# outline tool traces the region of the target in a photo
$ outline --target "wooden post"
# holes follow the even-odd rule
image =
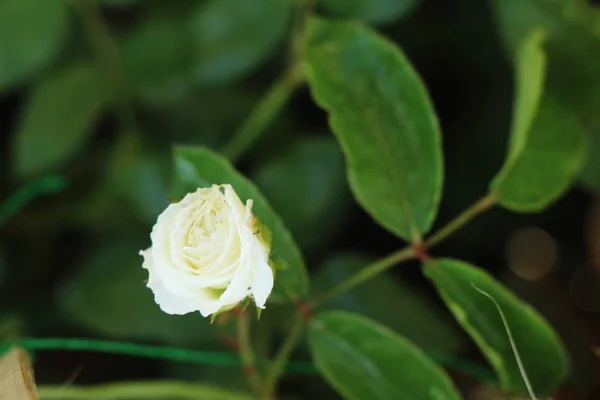
[[[0,400],[38,400],[39,398],[29,358],[25,350],[15,347],[5,354],[0,360]]]

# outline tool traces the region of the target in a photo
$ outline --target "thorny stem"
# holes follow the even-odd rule
[[[238,340],[240,356],[242,360],[244,372],[254,393],[259,394],[261,385],[261,379],[256,368],[254,355],[251,344],[250,335],[250,324],[249,313],[245,312],[241,312],[237,317]]]

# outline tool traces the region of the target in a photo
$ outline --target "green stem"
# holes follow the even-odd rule
[[[327,302],[336,296],[357,286],[369,279],[389,269],[399,263],[414,258],[415,255],[412,247],[406,247],[391,254],[369,265],[340,283],[331,290],[316,298],[308,302],[308,306],[314,308]]]
[[[109,99],[116,102],[116,116],[122,131],[132,131],[137,132],[137,128],[134,115],[133,107],[126,91],[125,78],[121,60],[117,46],[107,25],[101,15],[100,7],[95,0],[71,0],[79,14],[100,68],[107,86]]]
[[[238,341],[240,356],[242,360],[244,371],[248,379],[250,386],[255,394],[259,395],[261,384],[261,379],[255,364],[255,359],[251,343],[250,334],[250,324],[249,313],[243,312],[237,317],[238,325]]]
[[[223,389],[202,385],[171,381],[135,381],[84,387],[60,385],[61,386],[39,386],[38,390],[41,400],[51,400],[55,399],[66,400],[95,400],[99,399],[108,400],[138,399],[143,400],[174,398],[185,400],[211,399],[234,400],[250,400],[248,396],[227,391]]]
[[[292,68],[276,81],[265,95],[259,102],[252,111],[250,115],[221,151],[227,158],[233,162],[237,161],[260,137],[267,129],[284,106],[285,106],[297,87],[301,84],[302,78],[298,69]]]
[[[301,336],[302,330],[304,323],[304,317],[299,313],[297,313],[292,326],[285,341],[279,350],[268,368],[264,381],[262,392],[262,400],[271,400],[276,389],[277,382],[282,373],[283,373],[284,367],[291,354],[291,353],[296,346]]]
[[[437,232],[428,238],[425,243],[426,247],[430,248],[436,245],[442,241],[462,227],[467,223],[480,214],[490,209],[494,205],[496,201],[494,197],[489,195],[482,198],[475,203],[460,214]]]

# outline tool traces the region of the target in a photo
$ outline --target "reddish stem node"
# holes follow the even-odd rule
[[[312,316],[312,311],[311,309],[304,301],[300,300],[296,300],[295,305],[297,309],[305,320],[308,321]]]
[[[239,343],[236,337],[226,334],[222,334],[220,335],[219,336],[220,340],[229,348],[236,353],[239,352]]]
[[[252,365],[245,365],[243,368],[245,374],[249,375],[250,376],[256,374],[257,371],[256,370]]]
[[[218,315],[216,319],[217,325],[218,326],[222,326],[229,322],[232,316],[232,314],[230,313],[223,313],[225,314]]]
[[[413,245],[413,250],[416,258],[423,262],[428,260],[430,257],[428,253],[428,250],[425,244],[421,243],[419,243]]]

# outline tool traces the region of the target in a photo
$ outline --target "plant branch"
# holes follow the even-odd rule
[[[251,112],[251,114],[234,134],[228,143],[223,147],[222,151],[223,155],[233,162],[237,161],[248,149],[252,147],[255,143],[271,124],[276,117],[289,100],[297,87],[301,84],[303,79],[297,69],[293,68],[283,74],[272,86]]]
[[[295,317],[292,327],[285,341],[280,348],[270,364],[265,376],[263,387],[261,391],[262,395],[262,400],[271,400],[276,389],[277,382],[284,370],[284,367],[292,352],[296,346],[300,338],[304,324],[304,317],[298,312]]]
[[[399,263],[418,256],[419,255],[414,246],[399,250],[371,264],[345,280],[328,292],[310,301],[308,305],[313,308],[323,304],[330,300],[334,297],[355,287],[369,279],[389,269]],[[460,214],[428,239],[425,243],[424,249],[426,250],[436,245],[458,230],[475,217],[492,207],[495,203],[495,198],[490,195],[484,197]]]
[[[426,240],[425,244],[427,248],[431,248],[439,243],[455,232],[480,214],[490,209],[495,204],[496,200],[493,196],[487,195],[479,200],[460,214],[446,225]]]
[[[415,253],[412,247],[406,247],[391,254],[369,265],[340,283],[331,290],[320,296],[308,302],[308,307],[313,308],[322,305],[336,296],[353,288],[379,274],[389,269],[400,262],[408,260],[415,257]]]
[[[238,341],[240,356],[242,360],[244,372],[246,374],[249,383],[254,393],[259,394],[261,385],[261,379],[255,365],[255,359],[250,338],[250,323],[249,314],[242,311],[237,318]]]

